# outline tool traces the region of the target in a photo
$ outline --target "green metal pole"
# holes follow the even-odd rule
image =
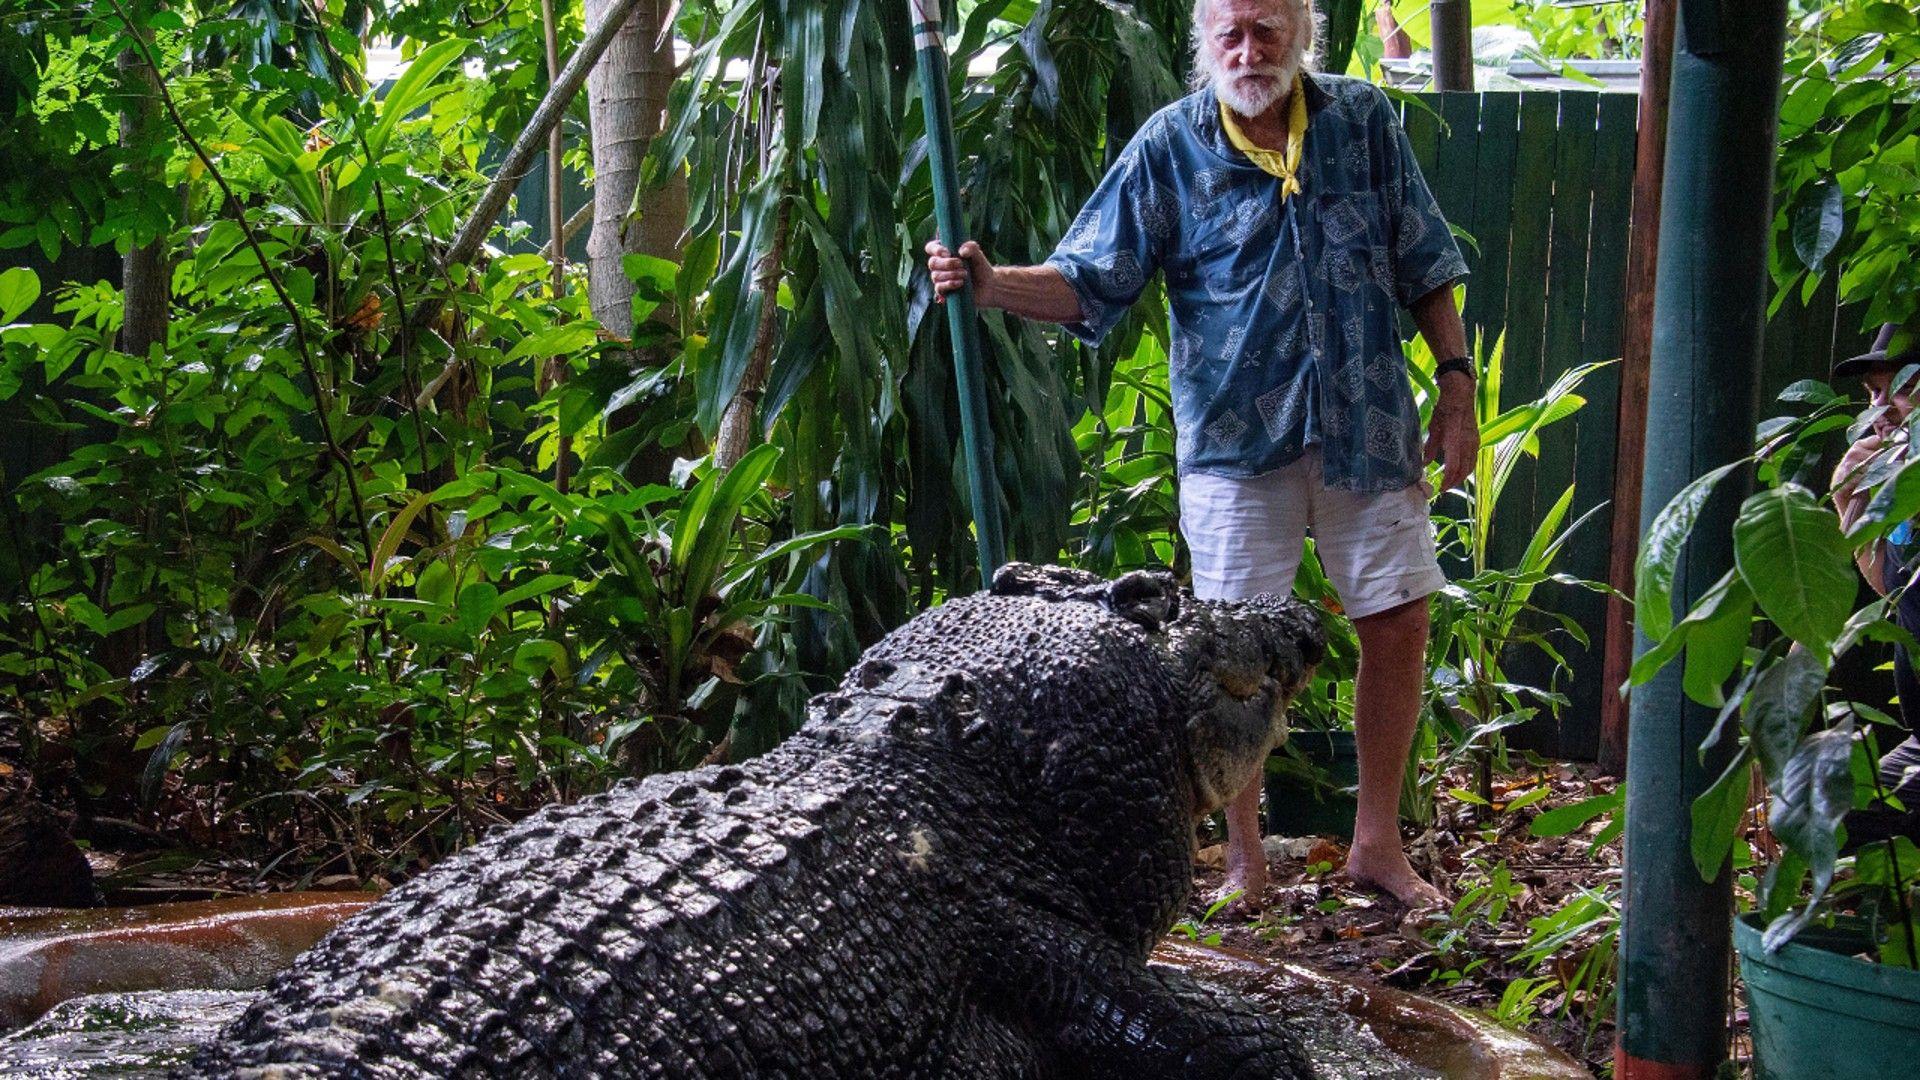
[[[1782,74],[1785,0],[1681,0],[1673,62],[1656,280],[1640,522],[1643,533],[1672,496],[1695,477],[1745,454],[1753,441],[1765,306],[1778,93]],[[1727,764],[1731,739],[1703,761],[1699,749],[1717,714],[1685,697],[1678,664],[1632,693],[1628,734],[1625,862],[1616,1076],[1623,1080],[1710,1078],[1726,1056],[1732,873],[1724,865],[1713,883],[1703,882],[1691,858],[1691,805]],[[1747,484],[1728,482],[1701,513],[1675,573],[1674,593],[1688,607],[1733,565],[1731,528]],[[1640,636],[1635,651],[1644,653],[1650,642]]]
[[[1005,559],[998,490],[993,481],[993,438],[986,410],[984,373],[971,285],[947,297],[946,304],[956,371],[963,442],[983,588]],[[967,238],[962,218],[951,112],[947,86],[948,68],[941,26],[940,0],[910,0],[919,78],[926,121],[928,150],[938,230],[943,244],[956,253]]]

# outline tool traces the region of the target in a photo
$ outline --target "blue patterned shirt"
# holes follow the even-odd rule
[[[1163,273],[1171,311],[1170,373],[1180,471],[1246,477],[1279,469],[1319,443],[1327,486],[1361,492],[1396,490],[1417,481],[1423,468],[1418,415],[1400,346],[1398,309],[1468,274],[1467,268],[1416,162],[1393,107],[1378,88],[1362,80],[1316,74],[1303,80],[1310,117],[1303,153],[1304,193],[1282,201],[1278,181],[1229,145],[1213,90],[1203,89],[1159,111],[1134,135],[1049,259],[1078,293],[1083,318],[1066,329],[1094,345],[1121,319],[1156,271]]]

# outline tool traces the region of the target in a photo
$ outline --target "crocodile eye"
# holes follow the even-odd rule
[[[1227,695],[1237,700],[1246,700],[1261,691],[1267,674],[1258,668],[1221,664],[1215,666],[1211,673],[1215,681]]]

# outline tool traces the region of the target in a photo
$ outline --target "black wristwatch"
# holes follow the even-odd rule
[[[1465,356],[1458,356],[1439,363],[1434,370],[1434,378],[1436,385],[1441,377],[1448,373],[1457,371],[1466,375],[1470,379],[1476,379],[1475,365],[1471,359]]]

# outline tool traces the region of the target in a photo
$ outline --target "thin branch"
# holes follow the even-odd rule
[[[364,130],[356,122],[355,132],[367,161],[376,201],[376,212],[384,243],[386,271],[396,304],[396,337],[406,384],[408,410],[413,422],[419,455],[423,487],[432,468],[427,453],[425,428],[420,413],[420,386],[412,352],[407,341],[411,331],[404,293],[395,262],[393,233],[384,198],[384,185],[378,174],[378,163],[374,161]]]
[[[365,549],[370,553],[373,547],[364,504],[350,458],[335,437],[328,414],[331,397],[319,378],[307,338],[303,317],[265,255],[241,202],[197,138],[193,135],[178,110],[157,60],[119,0],[108,0],[138,48],[141,57],[152,74],[163,105],[172,122],[221,191],[227,209],[237,223],[267,282],[290,318],[302,369],[314,390],[317,422],[330,456],[338,463],[347,484]]]
[[[559,122],[567,107],[640,0],[615,0],[601,25],[595,27],[570,58],[519,135],[469,217],[453,239],[441,261],[442,269],[471,261],[494,224],[552,127]],[[429,322],[437,316],[444,301],[430,300],[416,310],[416,322]]]
[[[564,257],[564,247],[571,242],[584,226],[591,221],[595,205],[593,200],[589,199],[587,203],[574,212],[572,216],[568,217],[560,231],[557,244],[552,238],[542,248],[540,254],[550,261]]]

